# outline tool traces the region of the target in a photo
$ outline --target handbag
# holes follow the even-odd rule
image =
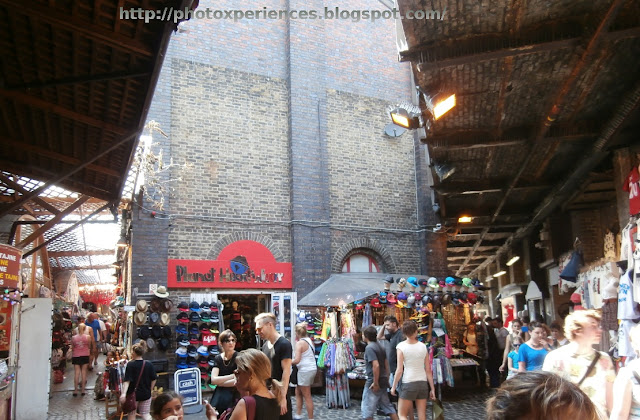
[[[444,420],[444,408],[442,403],[440,399],[436,399],[432,401],[432,419],[435,420]]]
[[[131,393],[127,394],[125,401],[122,405],[122,411],[125,413],[129,413],[135,411],[137,407],[136,396],[136,391],[140,381],[142,375],[144,371],[144,368],[146,361],[144,361],[138,378],[134,389]]]
[[[293,365],[292,370],[289,381],[290,384],[297,385],[298,379],[298,370],[297,365]]]
[[[247,409],[247,420],[255,420],[256,402],[253,396],[247,396],[242,398],[245,402]],[[233,411],[235,406],[224,411],[218,418],[220,420],[229,420]]]

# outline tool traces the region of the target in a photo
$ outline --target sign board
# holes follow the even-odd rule
[[[225,289],[291,289],[293,285],[292,276],[292,263],[278,262],[268,248],[258,242],[247,240],[241,240],[233,243],[224,248],[218,256],[217,260],[168,260],[168,275],[167,288],[202,288]]]
[[[7,245],[0,245],[0,286],[7,288],[19,288],[20,270],[20,266],[22,254],[22,251],[17,248]]]
[[[149,294],[153,295],[157,291],[158,285],[156,284],[149,284]]]
[[[201,404],[202,399],[201,396],[201,383],[200,370],[197,368],[190,368],[186,369],[178,370],[174,373],[174,382],[175,392],[183,397],[183,406],[198,404]]]
[[[208,335],[203,335],[202,338],[203,344],[204,346],[217,345],[217,339],[216,335],[212,334]]]
[[[123,309],[126,312],[134,312],[136,307],[134,306],[124,306]]]

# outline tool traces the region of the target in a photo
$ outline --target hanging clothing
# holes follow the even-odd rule
[[[619,285],[618,304],[618,319],[625,320],[640,319],[640,313],[636,308],[636,303],[633,297],[633,289],[630,275],[634,274],[632,270],[628,270],[625,274],[621,276]]]
[[[629,193],[629,214],[633,216],[640,213],[640,187],[639,183],[640,179],[640,174],[637,166],[634,166],[626,178],[623,185],[623,190]]]

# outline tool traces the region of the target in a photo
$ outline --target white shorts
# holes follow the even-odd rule
[[[297,376],[297,385],[300,386],[310,386],[313,384],[316,374],[317,370],[313,369],[315,370],[302,371],[298,371]]]

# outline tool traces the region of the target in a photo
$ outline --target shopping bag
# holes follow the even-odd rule
[[[438,399],[436,399],[432,401],[432,419],[435,420],[444,420],[444,408],[442,402]]]

